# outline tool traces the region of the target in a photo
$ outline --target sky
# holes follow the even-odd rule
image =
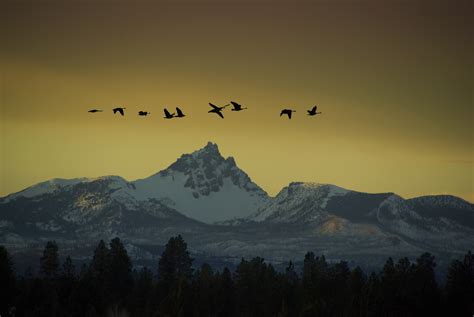
[[[474,56],[472,1],[373,1],[365,0],[307,1],[301,0],[257,1],[131,1],[91,0],[46,1],[9,0],[0,2],[0,197],[47,179],[119,175],[129,180],[146,177],[166,168],[181,155],[201,148],[209,141],[217,143],[223,156],[233,156],[240,167],[269,194],[274,195],[291,181],[330,183],[363,192],[395,192],[405,198],[433,194],[452,194],[474,202],[473,60]],[[210,102],[221,105],[235,100],[249,109],[238,113],[224,110],[225,120],[208,113]],[[180,120],[163,120],[162,109],[179,106],[188,115]],[[297,110],[291,121],[278,115],[283,107]],[[316,104],[321,115],[309,118],[304,112]],[[111,114],[114,106],[126,107],[126,117]],[[136,116],[139,110],[151,111],[151,116],[144,118]],[[91,114],[86,111],[93,108],[104,109],[103,113]]]

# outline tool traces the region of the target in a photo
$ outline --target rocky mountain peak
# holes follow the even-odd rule
[[[224,187],[226,179],[230,183],[238,187],[247,191],[256,193],[257,195],[266,196],[266,194],[262,189],[252,182],[248,175],[237,166],[233,157],[224,158],[219,151],[217,144],[208,141],[206,146],[189,154],[184,154],[174,163],[167,169],[159,173],[163,176],[167,176],[176,173],[182,173],[186,178],[184,187],[192,189],[194,198],[202,196],[208,196],[214,192],[218,192]]]

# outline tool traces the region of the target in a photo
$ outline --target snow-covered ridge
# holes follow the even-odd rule
[[[297,182],[292,182],[281,190],[275,198],[261,208],[253,215],[249,217],[249,220],[260,222],[260,221],[269,220],[273,222],[291,222],[303,220],[308,221],[312,221],[317,220],[323,216],[321,212],[325,209],[328,200],[335,196],[342,196],[349,192],[349,191],[340,187],[328,184]]]
[[[79,178],[67,179],[59,178],[55,178],[50,180],[46,181],[30,186],[23,190],[19,192],[8,195],[5,198],[5,202],[20,197],[25,197],[29,198],[40,195],[44,194],[51,193],[62,188],[75,185],[82,182],[86,182],[91,179],[85,178]]]
[[[167,168],[149,177],[132,181],[128,181],[119,176],[106,176],[95,178],[86,178],[67,180],[57,179],[35,185],[21,192],[9,196],[3,203],[19,197],[39,197],[44,194],[50,194],[59,190],[72,190],[77,197],[76,206],[85,212],[84,207],[94,210],[92,204],[97,203],[96,193],[100,193],[121,204],[132,211],[140,207],[140,202],[155,199],[189,217],[198,220],[208,223],[246,217],[253,213],[269,199],[267,193],[252,181],[247,174],[237,167],[233,157],[223,158],[216,144],[209,142],[206,146],[190,154],[185,154]]]
[[[167,168],[147,178],[129,181],[119,176],[106,176],[95,178],[55,179],[32,186],[22,191],[0,199],[0,203],[7,203],[20,197],[42,199],[41,196],[64,192],[75,199],[72,210],[68,215],[71,219],[81,218],[81,213],[89,213],[105,208],[108,204],[117,203],[129,210],[137,210],[143,207],[145,202],[153,201],[177,211],[183,215],[207,223],[217,222],[235,224],[251,222],[312,223],[319,223],[331,215],[357,222],[366,221],[377,221],[382,224],[392,224],[396,221],[409,222],[417,221],[422,222],[429,218],[436,218],[442,221],[467,222],[468,226],[474,227],[474,218],[469,215],[474,209],[472,204],[453,196],[426,196],[406,200],[392,193],[370,194],[352,191],[334,185],[308,182],[293,182],[286,186],[274,197],[269,197],[265,191],[252,181],[248,175],[239,168],[232,157],[224,158],[220,153],[217,145],[209,142],[206,146],[189,154],[184,154]],[[447,208],[456,209],[448,212]]]

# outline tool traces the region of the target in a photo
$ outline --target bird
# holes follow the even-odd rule
[[[164,107],[164,111],[165,117],[163,118],[168,119],[172,119],[175,115],[173,112],[172,114],[165,108]]]
[[[247,107],[243,107],[239,104],[233,101],[231,101],[232,106],[233,104],[233,109],[230,110],[233,111],[240,111],[246,109],[247,109]]]
[[[124,116],[124,109],[127,109],[123,107],[116,107],[118,108],[114,108],[113,111],[114,114],[118,112],[123,116]]]
[[[288,115],[288,118],[291,119],[292,113],[292,112],[296,112],[295,110],[287,109],[283,109],[280,114],[281,117],[284,114]]]
[[[317,107],[315,104],[311,110],[307,110],[309,116],[315,116],[316,114],[320,114],[323,112],[317,112]]]
[[[176,117],[178,118],[182,118],[186,116],[185,115],[181,110],[180,108],[176,107],[176,111],[177,113]]]
[[[150,112],[144,111],[139,111],[138,114],[140,116],[148,116],[146,115],[150,114]]]
[[[209,110],[208,113],[214,113],[218,115],[222,118],[224,118],[223,113],[222,115],[222,110],[226,107],[230,105],[231,104],[228,104],[224,106],[220,107],[215,105],[211,103],[208,104],[214,109]]]
[[[92,109],[88,111],[90,113],[103,112],[103,110],[97,109]]]

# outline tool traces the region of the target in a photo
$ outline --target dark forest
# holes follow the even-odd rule
[[[259,257],[249,260],[243,259],[233,272],[226,268],[217,272],[207,263],[195,269],[185,242],[180,236],[170,238],[161,257],[155,267],[135,268],[120,238],[114,238],[108,245],[103,241],[99,242],[89,264],[76,268],[71,258],[67,256],[61,264],[57,243],[53,241],[47,242],[40,260],[39,273],[29,269],[23,275],[16,275],[14,268],[14,261],[5,248],[0,245],[0,316],[7,316],[470,316],[474,315],[474,255],[469,251],[461,260],[453,260],[446,273],[446,280],[439,284],[435,277],[436,258],[428,253],[421,254],[413,263],[407,257],[395,261],[389,257],[380,271],[367,274],[357,267],[351,269],[346,262],[328,263],[324,257],[308,252],[304,258],[302,270],[297,271],[291,261],[282,273]]]

